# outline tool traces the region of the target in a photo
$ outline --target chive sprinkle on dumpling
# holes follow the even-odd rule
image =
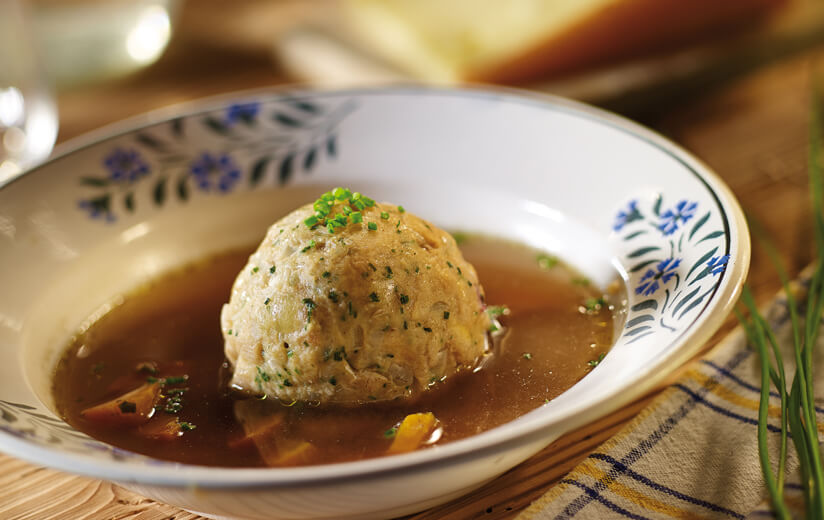
[[[221,315],[226,355],[233,368],[232,386],[248,393],[273,397],[287,402],[298,401],[353,404],[416,397],[459,371],[474,369],[488,352],[489,317],[485,311],[484,295],[474,268],[464,259],[451,235],[396,205],[380,203],[349,189],[337,188],[275,222],[237,278]]]

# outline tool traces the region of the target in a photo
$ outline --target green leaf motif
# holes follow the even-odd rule
[[[630,272],[636,272],[658,261],[659,260],[651,259],[653,260],[648,260],[640,263],[630,268]]]
[[[134,197],[134,192],[130,192],[125,195],[124,200],[124,205],[126,209],[129,213],[133,213],[135,208]]]
[[[109,180],[105,178],[94,177],[86,176],[88,177],[83,177],[79,179],[80,184],[89,186],[100,187],[105,187],[110,184]]]
[[[648,232],[645,230],[640,230],[630,234],[623,238],[624,241],[628,241],[633,239],[639,236],[646,234]]]
[[[697,269],[702,266],[706,264],[706,263],[715,253],[718,249],[718,247],[715,247],[704,255],[698,260],[693,265],[686,275],[685,279],[689,279],[690,275]]]
[[[282,113],[277,113],[274,115],[274,119],[281,124],[288,127],[293,128],[298,128],[303,126],[301,122],[295,118],[286,114]]]
[[[205,125],[212,131],[221,135],[226,135],[229,133],[229,129],[222,122],[217,119],[213,117],[208,117],[204,119]]]
[[[708,295],[715,289],[716,285],[713,285],[709,290],[696,299],[682,311],[678,318],[679,319],[683,318],[686,314],[700,304],[704,299]]]
[[[293,164],[295,155],[293,153],[288,155],[281,161],[280,166],[278,171],[279,183],[282,185],[286,184],[289,180],[292,174],[293,170]]]
[[[636,258],[644,255],[651,252],[660,250],[660,247],[656,246],[647,246],[649,247],[644,247],[636,250],[628,254],[628,258]]]
[[[171,129],[173,134],[178,138],[184,137],[184,131],[183,120],[182,116],[171,120]]]
[[[316,105],[307,101],[299,100],[288,100],[287,103],[301,111],[310,114],[317,114],[321,112],[320,108]]]
[[[697,244],[707,240],[717,238],[724,235],[724,231],[717,231],[710,233],[697,242]]]
[[[707,212],[703,217],[696,222],[691,231],[689,235],[689,239],[690,241],[697,232],[707,221],[710,217],[710,212]]]
[[[148,134],[143,133],[139,133],[134,137],[138,142],[150,148],[157,150],[161,150],[165,149],[165,144],[158,139]]]
[[[337,141],[335,135],[329,135],[326,141],[326,149],[327,155],[331,158],[336,157],[337,153]]]
[[[188,177],[185,175],[179,179],[176,187],[177,191],[178,198],[182,201],[187,201],[189,196],[188,183]]]
[[[254,164],[251,171],[250,176],[250,186],[256,186],[264,178],[267,166],[271,159],[271,156],[264,156],[257,160]]]
[[[700,271],[698,275],[691,281],[689,285],[692,285],[698,282],[710,274],[711,271],[709,267],[705,267],[702,271]]]
[[[161,206],[164,204],[166,197],[166,178],[160,178],[156,184],[153,191],[153,198],[156,205]]]
[[[673,308],[672,313],[673,316],[687,303],[699,292],[700,288],[697,288],[680,300],[679,303]]]
[[[644,331],[648,330],[652,328],[651,326],[645,325],[647,326],[642,326],[635,329],[629,331],[624,334],[627,336],[633,336],[638,334]]]
[[[303,169],[306,173],[310,172],[315,163],[317,152],[316,148],[312,147],[306,154],[304,158],[303,165]]]
[[[628,321],[625,328],[630,329],[638,325],[647,321],[654,321],[655,318],[650,314],[643,314],[645,315],[638,316]]]
[[[653,212],[656,216],[660,216],[660,211],[663,200],[661,195],[659,194],[657,197],[653,207]]]
[[[0,409],[0,417],[3,421],[8,423],[12,423],[17,421],[17,416],[14,414],[4,409]]]
[[[650,309],[652,310],[656,310],[658,306],[657,301],[653,299],[649,299],[632,306],[631,309],[633,311],[638,311]]]

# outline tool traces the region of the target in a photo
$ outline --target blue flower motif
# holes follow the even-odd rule
[[[201,156],[192,162],[189,170],[201,190],[208,191],[215,189],[223,193],[229,192],[241,177],[240,170],[228,154],[219,154],[213,155],[205,151]]]
[[[132,183],[149,174],[149,166],[135,149],[127,149],[115,148],[104,160],[104,165],[109,171],[109,177],[112,181]]]
[[[725,255],[718,257],[712,257],[707,263],[707,269],[711,274],[716,275],[724,271],[727,265],[731,255]]]
[[[634,221],[640,220],[644,219],[637,207],[637,200],[631,200],[628,204],[627,208],[618,212],[613,227],[613,231],[619,231],[626,225]]]
[[[662,231],[664,235],[671,235],[679,228],[681,224],[685,223],[693,217],[697,208],[697,202],[689,202],[686,200],[680,200],[675,207],[667,210],[661,217],[661,222],[657,228]]]
[[[246,103],[244,104],[232,104],[227,110],[223,121],[225,126],[230,127],[240,121],[249,124],[255,120],[260,110],[260,103]]]
[[[657,264],[655,270],[648,269],[641,279],[639,284],[635,291],[636,294],[642,294],[646,296],[650,295],[656,292],[661,284],[666,284],[676,273],[676,268],[681,264],[681,259],[670,258],[662,261]]]
[[[110,208],[110,198],[107,194],[103,196],[90,199],[83,199],[77,202],[79,208],[88,212],[90,217],[94,219],[101,219],[106,222],[115,222],[115,217]]]

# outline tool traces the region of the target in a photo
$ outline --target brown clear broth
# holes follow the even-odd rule
[[[226,253],[166,275],[135,293],[76,337],[57,366],[53,389],[57,410],[68,423],[93,437],[118,447],[162,459],[192,464],[220,466],[269,466],[256,445],[244,439],[244,431],[235,418],[235,407],[242,397],[227,390],[228,368],[224,358],[219,316],[237,272],[244,266],[250,251]],[[318,449],[310,463],[340,462],[384,455],[392,440],[385,433],[411,413],[433,411],[440,425],[438,445],[470,436],[512,420],[551,400],[586,375],[594,363],[612,344],[615,318],[609,305],[587,310],[585,304],[604,295],[573,271],[559,263],[549,268],[532,249],[500,240],[473,237],[461,244],[465,256],[476,268],[490,305],[506,305],[511,312],[499,319],[505,328],[495,341],[496,353],[480,371],[454,376],[414,403],[375,403],[355,408],[315,407],[298,404],[288,407],[273,399],[250,403],[265,413],[286,413],[277,438],[311,442]],[[106,427],[82,417],[82,410],[120,395],[146,382],[147,374],[135,368],[144,362],[155,362],[159,377],[187,375],[182,403],[178,418],[197,427],[172,440],[146,438],[137,428]],[[150,421],[162,420],[168,413],[159,410]]]

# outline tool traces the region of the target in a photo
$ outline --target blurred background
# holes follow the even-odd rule
[[[0,0],[0,183],[47,157],[54,145],[100,126],[157,108],[232,91],[277,85],[297,85],[330,88],[392,83],[473,84],[503,85],[568,96],[603,106],[650,124],[666,109],[756,67],[824,42],[824,2],[809,0],[231,0]]]

